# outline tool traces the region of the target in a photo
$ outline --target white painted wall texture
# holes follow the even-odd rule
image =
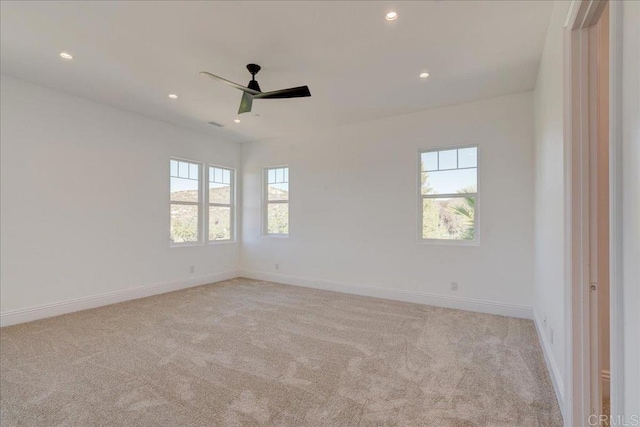
[[[563,1],[555,1],[553,8],[534,93],[535,129],[534,162],[534,312],[546,346],[552,369],[560,394],[564,396],[565,359],[566,355],[565,320],[565,270],[564,253],[565,235],[564,142],[564,82],[563,25],[571,2]]]
[[[564,393],[563,381],[568,388],[565,364],[568,351],[566,347],[564,261],[563,251],[565,235],[564,222],[564,208],[565,190],[563,186],[564,168],[563,145],[563,24],[569,8],[569,1],[555,1],[534,93],[535,131],[535,152],[534,287],[534,311],[536,320],[543,331],[543,345],[548,346],[546,356],[551,359],[552,377],[560,384],[560,394]],[[622,281],[617,285],[622,287],[622,322],[618,326],[622,331],[622,360],[624,372],[622,390],[622,414],[628,423],[640,414],[640,283],[638,270],[640,265],[640,181],[638,174],[640,167],[640,56],[640,2],[627,1],[617,4],[621,9],[622,60],[621,81],[622,89],[621,170],[622,192],[617,209],[621,210],[622,244]],[[553,344],[550,339],[551,328],[554,332]]]
[[[624,380],[624,410],[628,420],[633,416],[640,417],[640,2],[622,2],[623,29],[622,34],[622,160],[622,190],[623,288]]]
[[[227,244],[169,248],[169,157],[176,156],[238,168],[240,164],[240,147],[205,135],[4,76],[1,81],[1,230],[1,313],[145,286],[195,278],[210,281],[213,274],[237,270],[239,266],[239,244]],[[190,265],[195,265],[195,274],[190,274]]]
[[[533,307],[556,381],[565,378],[564,271],[563,47],[562,26],[570,2],[557,0],[554,5],[535,91],[305,134],[252,143],[241,146],[8,77],[1,77],[0,201],[2,208],[0,246],[0,311],[4,313],[176,281],[196,282],[239,272],[299,284],[323,283],[336,290],[359,289],[374,295],[431,295],[454,301],[514,307],[524,314]],[[625,411],[629,416],[640,411],[639,289],[638,274],[639,150],[639,3],[624,1],[623,56],[623,248]],[[479,144],[479,246],[435,245],[418,242],[417,156],[420,149]],[[241,191],[239,243],[169,248],[168,162],[172,155],[239,169]],[[261,236],[261,168],[286,164],[290,166],[290,236],[286,239]],[[450,290],[450,281],[459,282],[459,291]]]
[[[530,310],[533,303],[533,100],[530,92],[354,125],[313,133],[243,145],[243,270],[256,277],[280,278],[292,282],[334,282],[333,290],[345,289],[341,284],[364,285],[387,291],[427,293],[452,298],[514,305]],[[439,245],[418,243],[417,155],[420,149],[479,144],[480,246]],[[264,167],[285,164],[290,166],[290,237],[275,238],[260,236],[261,171]],[[451,281],[459,282],[459,291],[450,290]]]

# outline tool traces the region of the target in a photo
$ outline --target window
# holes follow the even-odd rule
[[[200,215],[201,209],[200,174],[200,164],[182,160],[170,159],[170,199],[171,207],[170,238],[172,244],[178,245],[200,243],[201,227]]]
[[[208,238],[210,242],[217,241],[234,240],[235,195],[234,170],[216,166],[209,166],[208,177]]]
[[[265,184],[264,189],[264,226],[263,233],[267,235],[287,236],[289,232],[289,167],[278,167],[264,169],[264,180]]]
[[[477,146],[464,147],[425,151],[420,153],[420,194],[420,239],[431,240],[477,242],[478,191],[477,178]]]

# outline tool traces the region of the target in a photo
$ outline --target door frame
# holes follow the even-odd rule
[[[564,420],[567,426],[587,424],[593,410],[591,393],[592,373],[590,310],[590,289],[589,272],[590,250],[589,168],[590,160],[590,107],[589,54],[591,50],[588,28],[599,19],[608,0],[572,0],[565,23],[564,46],[564,160],[565,218],[565,322],[567,330],[566,339],[566,380]],[[617,1],[610,1],[609,6],[609,190],[610,334],[610,372],[611,414],[624,414],[622,394],[624,377],[622,329],[622,250],[621,169],[622,131],[621,112],[622,102],[621,83],[622,61],[621,51],[622,7]]]

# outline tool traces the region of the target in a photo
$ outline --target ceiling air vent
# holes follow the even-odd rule
[[[218,127],[222,128],[223,126],[224,128],[224,125],[220,123],[213,121],[209,121],[208,124]]]

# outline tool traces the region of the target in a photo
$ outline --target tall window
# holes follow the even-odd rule
[[[264,169],[264,181],[265,185],[264,190],[264,234],[268,235],[287,236],[289,232],[289,167],[278,167]]]
[[[473,146],[436,150],[430,150],[419,153],[420,157],[420,231],[420,239],[431,240],[440,240],[473,242],[478,240],[477,223],[478,189],[477,180],[478,164],[477,160],[478,146]]]
[[[200,181],[201,165],[197,163],[182,160],[170,159],[170,193],[171,211],[170,234],[171,243],[178,245],[200,243],[201,223],[199,214],[201,210],[201,202]]]
[[[216,166],[209,166],[208,181],[209,181],[208,194],[208,237],[209,241],[221,241],[234,239],[234,223],[235,197],[234,190],[235,184],[234,179],[235,179],[233,170]]]

